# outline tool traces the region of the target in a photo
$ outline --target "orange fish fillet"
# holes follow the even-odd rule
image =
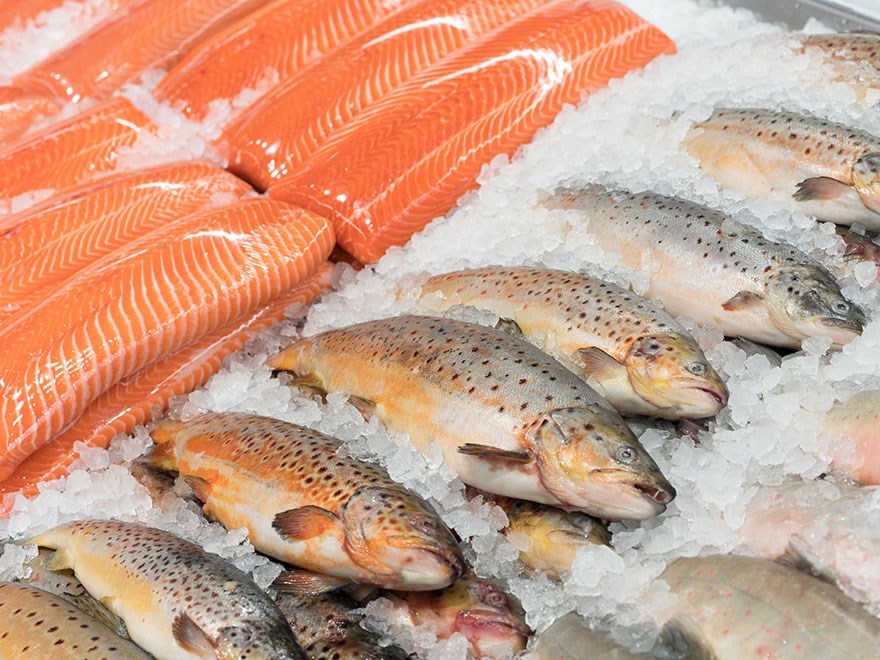
[[[418,72],[485,33],[542,4],[546,0],[424,0],[403,9],[337,51],[325,57],[274,90],[248,109],[218,142],[225,147],[231,170],[261,189],[295,171],[304,159],[318,148],[333,130],[345,124],[371,103]]]
[[[69,279],[50,296],[12,318],[0,332],[0,377],[5,395],[0,400],[0,479],[6,479],[20,463],[83,413],[90,404],[114,384],[253,310],[263,307],[304,279],[326,260],[334,245],[333,229],[325,219],[277,201],[251,198],[217,210],[204,211],[152,232],[111,253]]]
[[[374,262],[391,246],[403,244],[432,219],[447,212],[461,195],[473,187],[482,165],[498,154],[510,153],[531,139],[538,129],[551,123],[564,104],[578,102],[583,94],[650,62],[656,55],[675,51],[672,41],[627,8],[612,1],[554,0],[449,56],[382,98],[334,135],[295,172],[268,189],[271,197],[293,201],[333,219],[340,245],[363,263]]]
[[[112,175],[98,182],[49,199],[21,213],[0,221],[0,320],[47,295],[51,287],[90,264],[101,256],[152,230],[211,205],[215,195],[222,194],[223,202],[228,203],[252,190],[249,185],[222,169],[206,163],[187,162],[156,167],[141,171]]]
[[[121,381],[99,397],[77,420],[58,436],[29,456],[10,477],[0,483],[0,517],[8,513],[14,499],[6,495],[17,494],[29,497],[37,493],[40,483],[66,475],[70,466],[77,457],[74,445],[81,441],[88,446],[106,448],[115,436],[122,433],[131,433],[137,425],[145,423],[166,407],[171,397],[183,394],[203,385],[219,368],[226,356],[239,349],[258,332],[283,319],[285,310],[293,304],[309,304],[321,293],[330,288],[333,265],[326,262],[312,275],[267,307],[205,336],[173,356],[160,361]]]
[[[90,180],[97,175],[114,169],[120,148],[133,145],[142,130],[154,130],[152,122],[125,98],[114,98],[65,121],[54,124],[0,151],[0,199],[11,197],[31,191],[44,189],[59,190]]]
[[[31,126],[35,118],[51,115],[60,110],[61,104],[55,100],[47,97],[41,93],[33,92],[14,86],[0,87],[0,146],[24,134]]]
[[[135,79],[148,69],[169,67],[202,41],[262,5],[267,0],[148,0],[125,7],[69,45],[13,79],[13,83],[28,95],[41,94],[50,100],[77,102],[85,98],[101,99],[107,97],[125,83]],[[34,112],[33,104],[23,101],[17,113],[10,107],[6,114],[5,120],[29,126],[42,116]]]
[[[154,90],[154,98],[180,108],[193,119],[203,119],[212,100],[233,98],[246,89],[256,87],[271,71],[281,80],[286,79],[311,61],[335,49],[403,4],[403,0],[274,0],[201,45],[175,67]]]

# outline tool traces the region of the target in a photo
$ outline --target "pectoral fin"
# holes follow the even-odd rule
[[[175,639],[182,648],[191,653],[200,657],[213,657],[215,654],[215,646],[207,635],[185,612],[181,612],[174,620],[172,627],[172,632]]]
[[[852,186],[836,179],[828,177],[812,177],[804,180],[797,184],[797,189],[793,196],[793,200],[801,202],[820,200],[834,200],[848,193],[852,192]]]
[[[466,443],[457,448],[459,453],[467,455],[475,456],[484,460],[493,461],[502,461],[520,463],[525,463],[531,460],[532,456],[530,452],[523,450],[507,450],[486,445],[471,443]]]
[[[348,401],[353,406],[359,411],[366,421],[369,421],[375,414],[376,405],[373,401],[360,397],[354,395],[350,395]]]
[[[195,476],[182,476],[183,480],[192,491],[195,497],[202,502],[206,502],[210,494],[212,488],[210,483],[205,479]]]
[[[317,595],[338,589],[350,583],[340,578],[299,569],[294,569],[282,573],[271,585],[278,591],[297,594]]]
[[[760,295],[753,292],[745,291],[741,291],[722,304],[722,308],[727,311],[744,311],[758,306],[763,303],[763,299]]]
[[[307,374],[295,377],[290,381],[289,386],[319,394],[322,398],[327,392],[322,381],[314,374]]]
[[[597,347],[589,347],[578,350],[577,354],[584,364],[584,371],[588,374],[595,376],[599,380],[603,380],[612,379],[623,371],[625,372],[625,367],[609,354]]]
[[[662,660],[677,660],[684,657],[690,660],[716,660],[717,657],[708,641],[697,624],[686,615],[680,614],[665,624],[660,633],[658,644],[659,648],[655,647],[652,653],[652,657]]]
[[[291,541],[303,541],[323,534],[338,526],[339,519],[332,513],[320,507],[309,505],[304,507],[289,510],[278,513],[273,520],[272,526],[281,536]]]
[[[514,320],[501,317],[495,326],[495,329],[510,335],[521,338],[525,336],[518,324]]]

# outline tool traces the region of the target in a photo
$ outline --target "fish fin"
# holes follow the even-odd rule
[[[174,475],[169,471],[153,463],[151,456],[135,460],[129,467],[129,471],[135,479],[149,491],[154,497],[173,490],[175,479]]]
[[[584,368],[585,372],[601,380],[613,377],[619,373],[621,369],[625,370],[624,366],[609,354],[597,347],[589,347],[577,350],[577,354],[584,364]]]
[[[154,438],[154,444],[146,458],[147,461],[157,468],[168,471],[175,471],[177,468],[177,462],[175,453],[176,443],[170,440],[162,440],[158,441]],[[158,428],[153,431],[155,435],[161,430]],[[158,438],[163,437],[160,435],[152,436],[151,437]]]
[[[520,326],[512,319],[505,318],[501,317],[495,326],[495,329],[515,337],[524,337],[524,334]]]
[[[836,199],[852,191],[852,186],[833,178],[827,177],[812,177],[804,180],[797,184],[797,190],[792,196],[794,200],[800,202],[816,200],[831,200]]]
[[[278,513],[273,520],[272,526],[281,536],[290,541],[303,541],[323,534],[332,528],[337,527],[339,520],[337,516],[323,508],[312,505],[308,505],[295,509],[291,509]]]
[[[290,386],[320,394],[322,396],[326,395],[327,391],[322,381],[314,373],[310,373],[299,376],[295,376],[289,383]]]
[[[183,480],[192,491],[195,497],[202,502],[206,502],[211,493],[212,487],[208,481],[200,477],[190,475],[182,476]]]
[[[838,586],[833,575],[819,560],[798,543],[795,536],[788,544],[784,553],[776,559],[776,562],[790,567],[835,586]]]
[[[344,592],[353,600],[359,603],[364,601],[373,596],[378,595],[379,591],[377,587],[372,585],[358,584],[351,584],[345,587]]]
[[[722,308],[727,311],[744,311],[761,303],[763,299],[759,294],[748,291],[741,291],[722,304]]]
[[[47,559],[45,566],[47,570],[55,572],[73,569],[74,563],[72,556],[66,549],[58,549],[53,553],[51,557]]]
[[[100,601],[87,594],[65,594],[64,597],[85,612],[102,623],[121,636],[128,637],[127,629],[123,620],[112,612]]]
[[[214,657],[216,649],[214,645],[206,634],[185,612],[181,612],[174,620],[172,626],[172,632],[175,639],[180,646],[189,652],[202,657]]]
[[[525,463],[531,460],[532,456],[530,452],[523,450],[507,450],[491,446],[473,443],[466,443],[458,447],[458,452],[462,454],[479,457],[485,460],[497,460],[521,463]]]
[[[350,404],[357,409],[367,422],[375,415],[376,404],[372,401],[355,395],[349,395],[348,402]]]
[[[330,592],[350,584],[347,580],[333,576],[321,574],[301,569],[292,569],[283,573],[272,583],[272,587],[281,592],[314,595]]]
[[[698,625],[686,615],[678,614],[665,624],[661,630],[658,641],[651,653],[651,657],[660,660],[716,660],[717,656]]]

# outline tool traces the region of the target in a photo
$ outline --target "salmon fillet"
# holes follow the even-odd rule
[[[139,77],[145,70],[168,68],[203,40],[264,4],[266,0],[148,0],[138,3],[131,3],[69,45],[13,79],[13,83],[27,96],[22,99],[18,112],[14,112],[14,104],[10,102],[4,120],[28,127],[44,115],[36,114],[33,102],[25,102],[35,93],[58,102],[59,107],[64,102],[78,102],[84,98],[101,99],[108,97],[122,85]],[[8,127],[0,132],[9,133]]]
[[[528,142],[539,128],[550,124],[565,104],[577,103],[584,94],[651,61],[657,54],[674,52],[674,44],[662,33],[625,7],[612,1],[554,0],[458,51],[382,98],[335,134],[296,171],[268,188],[271,197],[291,201],[332,218],[340,245],[363,263],[375,262],[390,246],[401,245],[434,218],[449,211],[462,194],[473,188],[483,164]]]
[[[4,396],[0,402],[0,479],[6,479],[22,461],[61,431],[112,385],[242,316],[268,304],[310,275],[329,255],[335,242],[332,227],[323,218],[277,201],[250,198],[220,209],[201,212],[148,234],[96,261],[94,265],[69,279],[50,296],[14,317],[0,332],[0,378],[4,385]]]
[[[40,483],[66,475],[70,466],[79,457],[73,447],[78,441],[88,446],[106,448],[115,436],[122,433],[131,433],[137,425],[150,421],[158,412],[166,408],[171,397],[183,394],[203,385],[219,368],[228,355],[244,346],[247,341],[260,331],[283,319],[285,310],[293,304],[309,304],[324,291],[330,288],[333,265],[325,262],[315,273],[271,304],[195,341],[192,345],[171,356],[151,365],[113,386],[88,407],[81,417],[55,438],[29,456],[12,475],[0,483],[0,517],[8,514],[13,502],[11,495],[18,494],[27,497],[37,494]]]
[[[321,59],[268,94],[249,108],[218,140],[218,144],[229,160],[231,170],[261,189],[297,170],[301,163],[323,143],[329,134],[349,121],[370,104],[420,71],[487,32],[540,5],[547,0],[424,0],[406,7],[331,54]]]
[[[252,190],[249,185],[222,169],[206,163],[186,162],[112,175],[98,182],[49,199],[21,213],[0,221],[0,323],[10,315],[48,295],[53,287],[107,253],[152,230],[211,205],[216,196],[228,203]]]
[[[202,44],[171,70],[153,92],[156,99],[182,109],[191,119],[200,120],[206,115],[212,100],[233,98],[246,89],[252,89],[272,74],[283,81],[311,61],[328,53],[398,8],[404,0],[274,0]]]
[[[69,119],[46,128],[0,151],[0,200],[35,190],[59,190],[85,182],[99,174],[114,170],[120,148],[134,144],[140,132],[155,130],[152,122],[125,98],[114,98]]]

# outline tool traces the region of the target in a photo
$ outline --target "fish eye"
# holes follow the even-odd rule
[[[433,520],[427,519],[423,519],[421,523],[422,528],[427,531],[435,531],[437,527]]]
[[[843,314],[847,313],[850,309],[850,305],[845,301],[841,300],[837,300],[832,304],[833,311]]]
[[[485,603],[495,608],[501,608],[505,606],[506,602],[504,595],[496,591],[492,591],[484,595],[483,600]]]
[[[624,446],[617,450],[616,455],[617,460],[624,463],[632,463],[636,459],[637,453],[633,447],[629,446]]]
[[[706,365],[700,362],[696,362],[690,364],[686,367],[689,372],[695,375],[703,375],[706,371]]]

